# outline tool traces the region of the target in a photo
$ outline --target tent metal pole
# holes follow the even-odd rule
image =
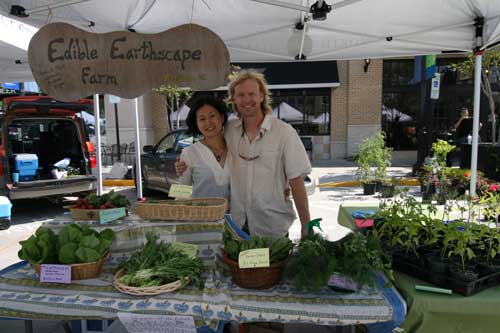
[[[475,64],[474,87],[474,94],[473,117],[472,142],[471,163],[471,173],[470,188],[469,192],[471,197],[476,197],[477,167],[478,145],[479,117],[480,115],[481,72],[482,66],[482,52],[475,52]]]
[[[304,44],[305,38],[307,31],[307,20],[306,20],[304,12],[302,12],[301,15],[301,22],[303,26],[301,41],[299,49],[298,58],[297,60],[301,60],[302,57]],[[309,1],[306,3],[309,4]]]
[[[138,98],[134,98],[135,114],[135,134],[136,152],[135,150],[136,158],[136,181],[137,199],[142,198],[142,180],[141,161],[140,157],[141,153],[140,136],[139,130],[138,105]]]
[[[103,191],[102,180],[102,172],[101,149],[101,140],[100,127],[99,104],[99,94],[94,94],[93,100],[94,104],[94,125],[96,141],[96,148],[95,146],[96,151],[97,185],[97,195],[101,195]]]

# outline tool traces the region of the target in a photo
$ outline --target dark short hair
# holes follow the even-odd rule
[[[197,125],[197,120],[196,116],[199,109],[206,105],[210,106],[217,110],[222,117],[223,121],[222,126],[224,126],[227,121],[228,117],[228,112],[226,104],[220,100],[212,97],[204,97],[195,100],[192,104],[191,108],[186,119],[186,122],[189,132],[195,135],[200,135],[201,133]]]

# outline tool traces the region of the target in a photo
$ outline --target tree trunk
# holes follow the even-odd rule
[[[180,120],[179,103],[179,98],[174,99],[176,100],[176,104],[177,116],[177,128],[175,129],[179,129],[180,125]]]

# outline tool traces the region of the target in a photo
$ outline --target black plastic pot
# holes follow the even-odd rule
[[[4,230],[9,229],[11,225],[10,223],[10,219],[2,218],[0,218],[0,230]]]
[[[436,256],[432,255],[428,257],[427,258],[427,263],[430,271],[434,273],[444,274],[448,273],[450,264],[449,260],[441,258],[440,256]]]
[[[376,183],[363,183],[363,194],[366,195],[371,195],[375,194]]]
[[[464,281],[468,282],[477,280],[479,276],[479,272],[478,274],[473,268],[466,266],[464,271],[463,269],[462,271],[462,267],[458,265],[451,265],[450,268],[450,273],[451,277],[457,280]]]
[[[485,261],[480,261],[478,264],[478,269],[480,276],[484,276],[498,272],[500,272],[500,263],[496,260],[494,261],[490,261],[489,263]]]
[[[436,189],[434,184],[429,184],[429,185],[425,187],[425,189],[422,193],[422,200],[425,201],[431,201],[433,196],[436,192]]]
[[[394,196],[395,190],[395,185],[392,184],[388,185],[382,184],[381,187],[380,194],[381,192],[381,197],[386,198],[390,198]]]

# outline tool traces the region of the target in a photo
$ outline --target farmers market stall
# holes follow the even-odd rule
[[[0,315],[6,317],[56,319],[64,320],[77,319],[115,319],[118,312],[141,312],[151,314],[173,314],[194,316],[198,326],[205,325],[215,326],[217,321],[268,322],[311,323],[321,325],[346,325],[388,322],[390,327],[397,326],[403,321],[405,312],[404,302],[393,288],[386,288],[384,276],[377,275],[375,288],[365,288],[355,293],[339,293],[325,287],[316,292],[297,291],[287,280],[269,289],[261,290],[243,289],[234,284],[230,276],[225,273],[227,269],[218,255],[222,241],[223,219],[215,222],[165,221],[148,221],[132,215],[122,220],[102,225],[97,222],[80,221],[79,224],[89,224],[97,230],[109,228],[115,231],[115,240],[110,250],[110,255],[100,276],[95,279],[74,281],[69,285],[41,283],[34,271],[25,261],[8,267],[0,273]],[[155,231],[164,242],[183,242],[198,245],[198,256],[209,269],[204,275],[205,283],[201,290],[191,285],[173,292],[154,296],[133,296],[117,292],[113,287],[113,269],[121,261],[142,245],[148,231]],[[56,231],[73,222],[68,217],[56,222],[45,223],[44,226]]]

